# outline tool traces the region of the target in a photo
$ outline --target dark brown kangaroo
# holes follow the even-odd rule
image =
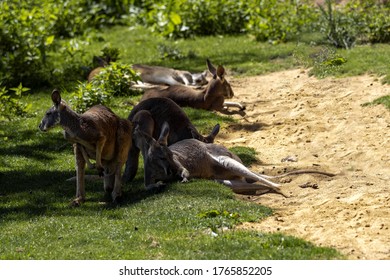
[[[270,181],[269,179],[304,173],[316,173],[328,176],[334,176],[334,174],[320,171],[310,170],[301,170],[290,172],[277,176],[271,176],[261,175],[253,172],[244,166],[238,156],[234,154],[222,145],[203,143],[195,139],[188,139],[177,142],[169,146],[167,140],[169,133],[169,125],[164,123],[160,137],[157,141],[142,131],[135,129],[134,134],[134,138],[139,142],[144,155],[145,167],[145,184],[147,188],[159,188],[161,181],[165,182],[178,177],[182,178],[182,182],[186,182],[190,178],[196,178],[213,179],[232,188],[236,193],[257,194],[272,192],[277,193],[287,197],[280,188],[280,184]]]
[[[175,85],[166,87],[152,88],[145,91],[141,100],[144,100],[155,97],[165,97],[171,99],[180,106],[185,107],[191,107],[200,109],[220,111],[224,113],[228,113],[227,108],[232,107],[237,107],[241,112],[246,108],[238,102],[225,102],[225,98],[232,98],[234,95],[232,88],[225,78],[225,70],[222,66],[214,67],[207,59],[208,68],[213,77],[209,82],[206,88],[202,90],[196,90],[192,88],[181,85]]]
[[[167,140],[170,145],[184,139],[194,138],[207,143],[212,143],[219,130],[219,125],[215,126],[210,135],[205,137],[200,134],[191,122],[183,110],[175,103],[171,100],[166,98],[152,98],[143,101],[136,105],[131,112],[128,118],[140,130],[157,139],[159,137],[163,123],[166,122],[171,126],[171,132]],[[134,139],[133,144],[129,152],[123,177],[123,182],[129,182],[134,178],[138,169],[138,163],[141,144]]]
[[[45,132],[59,124],[64,130],[64,138],[73,144],[76,163],[77,188],[76,193],[76,197],[73,202],[73,206],[77,206],[85,200],[85,184],[84,180],[85,172],[85,165],[89,158],[96,159],[96,167],[100,174],[104,176],[104,187],[105,191],[112,191],[111,195],[114,202],[121,196],[121,169],[126,161],[128,152],[132,144],[132,125],[130,121],[120,118],[116,115],[107,107],[100,105],[95,106],[91,108],[83,114],[79,114],[70,109],[68,105],[62,100],[58,90],[52,91],[52,100],[54,104],[46,113],[39,126],[40,130]]]

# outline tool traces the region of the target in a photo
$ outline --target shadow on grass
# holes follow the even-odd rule
[[[49,135],[32,129],[22,130],[8,130],[2,135],[6,139],[0,147],[0,154],[3,156],[19,156],[36,159],[43,161],[55,159],[57,153],[61,152],[67,149],[72,152],[72,145],[65,140],[60,133]],[[5,166],[8,163],[4,162]]]

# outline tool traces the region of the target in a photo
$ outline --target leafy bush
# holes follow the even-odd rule
[[[246,1],[223,0],[165,0],[160,2],[148,1],[142,1],[137,16],[140,22],[151,27],[153,31],[157,32],[167,37],[178,38],[186,38],[194,36],[198,36],[222,34],[236,34],[244,31],[245,24],[248,19],[248,6]]]
[[[97,75],[93,79],[90,83],[80,83],[76,90],[72,95],[73,97],[72,102],[76,111],[83,112],[94,105],[100,104],[109,105],[112,96],[127,96],[139,94],[139,91],[135,90],[131,87],[134,83],[140,80],[138,74],[128,65],[116,63],[112,63],[106,67]]]
[[[390,9],[390,2],[379,2],[376,0],[366,0],[368,1],[354,0],[350,1],[344,6],[336,6],[333,0],[326,0],[325,7],[319,6],[321,11],[323,26],[322,30],[326,35],[330,43],[336,47],[350,49],[356,42],[363,43],[383,43],[390,42],[390,23],[389,19]]]
[[[118,1],[108,0],[104,1],[76,0],[64,0],[60,1],[52,0],[34,0],[26,1],[6,0],[0,2],[0,42],[0,54],[2,58],[0,62],[0,83],[7,86],[15,86],[21,82],[26,86],[35,87],[51,85],[63,74],[67,77],[74,70],[81,67],[80,61],[63,63],[72,66],[62,69],[57,64],[49,52],[53,51],[58,52],[61,47],[60,39],[69,38],[88,33],[94,28],[121,22],[121,16],[128,12],[131,1]],[[72,71],[68,71],[70,67]],[[76,62],[78,67],[75,67]]]
[[[11,120],[16,117],[22,117],[27,115],[31,105],[20,101],[22,94],[30,90],[31,89],[23,87],[21,83],[18,87],[7,90],[5,87],[0,88],[0,120]]]
[[[293,1],[271,0],[260,0],[256,1],[253,1],[253,5],[251,8],[250,19],[246,27],[247,31],[255,36],[258,41],[269,41],[272,43],[284,42],[296,37],[301,32],[311,28],[318,17],[317,13],[312,4],[311,1]]]
[[[346,9],[343,13],[351,15],[354,18],[356,26],[358,30],[358,34],[357,39],[359,43],[386,43],[390,42],[390,1],[366,0],[354,0],[356,1],[351,1],[347,4]]]
[[[43,84],[47,80],[48,74],[48,66],[47,53],[54,41],[53,30],[55,19],[46,7],[41,8],[34,6],[27,8],[26,3],[17,4],[12,1],[2,1],[0,4],[1,13],[0,14],[0,53],[2,58],[0,64],[0,83],[9,86],[13,86],[21,82],[28,86]]]

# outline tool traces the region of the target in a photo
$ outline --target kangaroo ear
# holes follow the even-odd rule
[[[224,67],[219,65],[217,69],[217,76],[222,80],[223,80],[225,75],[225,71]]]
[[[51,97],[53,102],[56,106],[60,105],[61,101],[61,99],[60,92],[56,89],[55,88],[52,92],[52,93]]]
[[[216,69],[211,63],[209,59],[207,59],[206,62],[207,62],[207,66],[209,71],[213,76],[217,75],[217,71]]]
[[[158,142],[161,145],[168,146],[168,139],[170,128],[169,129],[169,124],[165,121],[162,126],[161,132],[159,137]]]

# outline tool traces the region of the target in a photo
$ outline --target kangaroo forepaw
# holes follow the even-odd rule
[[[187,169],[183,168],[180,174],[180,177],[183,179],[182,182],[188,182],[188,179],[190,175],[189,171]]]

